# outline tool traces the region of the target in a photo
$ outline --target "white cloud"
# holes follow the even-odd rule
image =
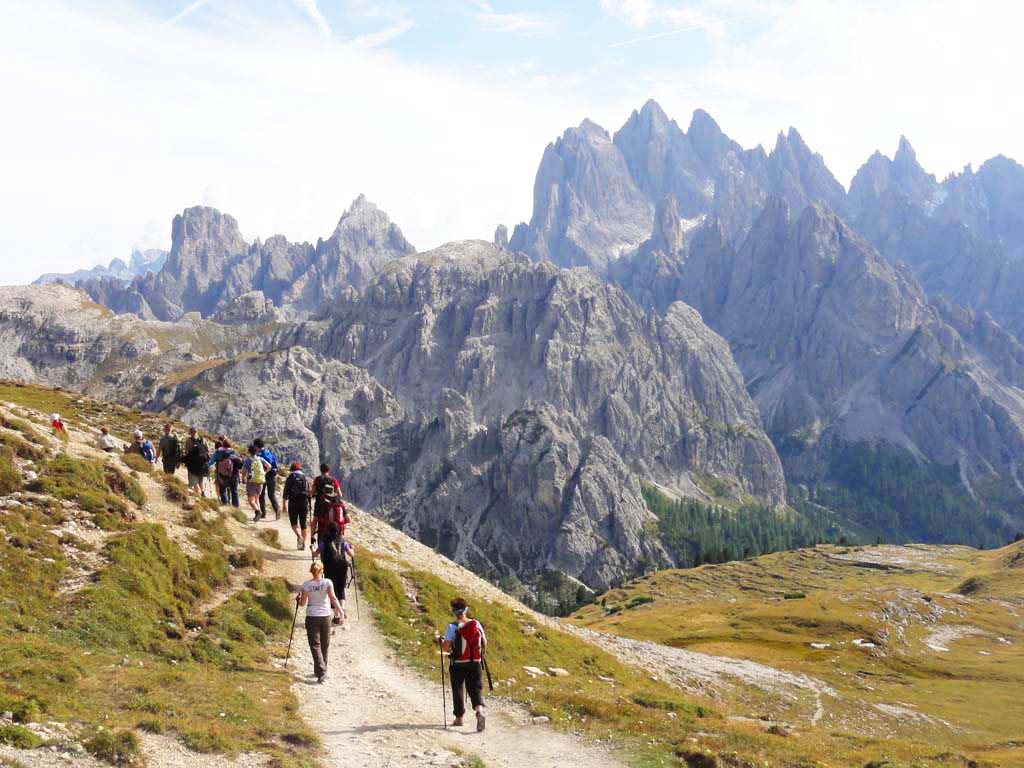
[[[415,26],[415,22],[410,19],[397,21],[393,24],[380,30],[359,35],[349,41],[349,44],[355,47],[369,49],[384,45],[396,39],[410,30]]]
[[[651,0],[601,0],[600,5],[607,15],[636,28],[643,28],[657,24],[665,24],[681,27],[691,27],[703,26],[712,21],[712,17],[699,8],[691,5],[683,7]]]
[[[316,0],[292,0],[295,5],[301,10],[308,15],[311,20],[324,37],[330,38],[331,34],[331,29],[326,19],[321,12],[317,4]]]
[[[172,17],[165,22],[165,26],[170,26],[179,22],[208,3],[210,0],[194,0]]]
[[[529,215],[533,177],[541,151],[554,134],[588,110],[576,99],[551,100],[514,82],[496,84],[446,69],[407,65],[387,51],[321,38],[312,25],[267,24],[254,17],[217,25],[215,35],[193,25],[159,26],[152,17],[119,7],[108,13],[88,13],[58,0],[17,0],[5,3],[0,22],[0,85],[9,115],[0,144],[0,283],[30,280],[43,271],[62,271],[127,256],[133,244],[169,246],[172,215],[207,198],[237,218],[248,239],[281,233],[296,241],[329,235],[343,210],[361,191],[388,212],[414,244],[425,249],[459,237],[490,237],[497,223],[513,224]],[[150,223],[157,220],[161,237],[154,243]]]
[[[486,28],[496,31],[507,33],[523,35],[537,35],[550,34],[555,29],[552,21],[543,15],[531,13],[498,13],[491,11],[485,11],[476,15],[476,20]]]

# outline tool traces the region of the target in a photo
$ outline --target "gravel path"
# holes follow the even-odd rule
[[[356,765],[368,768],[400,768],[463,765],[462,755],[479,757],[489,768],[552,768],[564,766],[603,768],[623,765],[606,751],[574,737],[531,722],[526,712],[503,702],[491,704],[485,733],[477,734],[474,727],[443,729],[440,681],[427,680],[396,658],[377,630],[365,600],[361,604],[362,620],[357,622],[351,597],[349,631],[336,630],[332,642],[327,683],[318,686],[312,678],[312,662],[302,626],[302,610],[296,628],[291,666],[296,677],[295,686],[304,719],[320,734],[324,745],[324,762],[329,765]],[[304,579],[310,562],[308,554],[292,551],[270,565],[294,583]],[[370,518],[361,515],[350,530],[357,545],[373,531],[355,531]],[[282,542],[295,541],[285,520],[263,524],[278,527]],[[447,700],[450,721],[451,696]]]

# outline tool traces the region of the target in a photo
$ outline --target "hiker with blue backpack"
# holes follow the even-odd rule
[[[264,438],[256,438],[253,443],[257,450],[257,455],[269,464],[270,469],[267,471],[263,490],[259,498],[259,504],[262,518],[266,519],[266,500],[269,495],[271,505],[275,513],[275,519],[280,520],[280,510],[276,495],[276,477],[279,470],[278,460],[273,451],[266,447]]]
[[[124,449],[125,454],[135,454],[141,456],[152,465],[156,460],[156,451],[152,443],[148,440],[146,440],[141,430],[136,430],[133,434],[133,442]]]

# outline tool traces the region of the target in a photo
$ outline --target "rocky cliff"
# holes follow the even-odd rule
[[[234,218],[209,207],[188,208],[172,222],[172,248],[162,269],[137,278],[129,284],[107,278],[85,281],[81,285],[95,300],[121,313],[131,313],[146,318],[174,321],[192,311],[207,317],[224,310],[239,297],[258,291],[287,316],[304,316],[338,299],[346,290],[363,288],[382,265],[389,260],[414,251],[397,226],[374,205],[361,195],[341,218],[331,237],[313,244],[291,242],[279,235],[260,242],[246,243]]]

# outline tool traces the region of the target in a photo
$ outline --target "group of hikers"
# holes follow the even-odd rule
[[[318,684],[326,680],[332,631],[335,625],[347,630],[346,588],[355,582],[355,549],[345,538],[345,529],[353,521],[343,500],[341,485],[328,464],[321,464],[315,479],[305,474],[301,461],[291,461],[281,492],[298,551],[305,551],[308,542],[311,557],[310,578],[302,584],[296,598],[296,621],[299,607],[305,607],[305,628]],[[216,439],[212,453],[196,428],[190,428],[186,440],[180,440],[169,422],[155,446],[138,428],[130,444],[122,446],[104,426],[95,443],[102,451],[137,454],[152,464],[160,464],[165,473],[173,476],[181,465],[187,469],[189,491],[199,497],[205,496],[207,480],[211,478],[220,503],[240,507],[240,488],[253,512],[253,524],[266,519],[268,501],[278,521],[281,513],[277,496],[278,458],[261,437],[253,440],[242,456],[226,436]],[[435,640],[442,655],[442,685],[445,689],[443,656],[448,653],[455,727],[463,725],[466,691],[475,712],[477,731],[483,731],[486,721],[483,691],[484,654],[487,642],[482,623],[468,616],[469,605],[460,597],[451,602],[453,620]]]

